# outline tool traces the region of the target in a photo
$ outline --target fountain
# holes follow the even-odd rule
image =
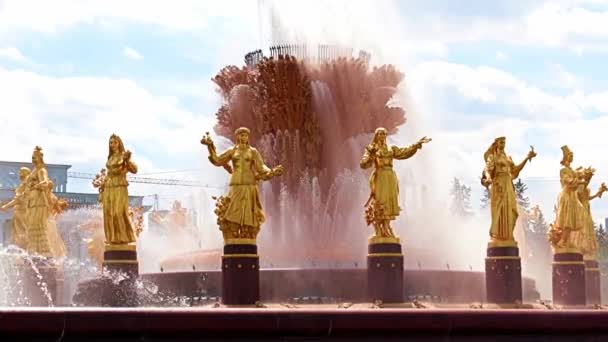
[[[58,269],[53,260],[15,246],[0,250],[0,305],[5,306],[81,306],[85,307],[0,311],[0,333],[34,335],[56,338],[96,334],[138,338],[212,335],[257,336],[362,336],[376,338],[384,335],[425,334],[444,337],[508,333],[566,334],[583,330],[606,335],[605,314],[599,311],[555,311],[552,303],[541,301],[533,279],[522,278],[517,244],[501,245],[500,240],[519,240],[516,227],[487,247],[486,272],[461,269],[429,249],[432,243],[442,244],[428,234],[415,241],[407,226],[426,227],[433,220],[456,235],[465,235],[441,205],[429,199],[426,184],[403,194],[398,205],[407,210],[390,228],[383,218],[384,203],[370,195],[370,185],[362,168],[374,163],[360,156],[374,153],[376,140],[406,127],[406,111],[392,103],[403,75],[391,64],[370,68],[371,55],[363,50],[354,58],[352,49],[337,46],[273,45],[267,58],[260,49],[246,54],[244,67],[227,66],[213,79],[224,102],[217,112],[216,136],[249,140],[268,165],[279,167],[258,170],[253,198],[258,196],[257,181],[266,180],[258,189],[261,202],[267,218],[260,232],[261,218],[255,216],[250,224],[235,225],[228,212],[240,190],[215,198],[219,226],[225,243],[204,250],[179,201],[165,214],[156,211],[144,218],[141,208],[128,208],[126,172],[138,172],[129,152],[115,134],[109,140],[108,174],[102,172],[92,183],[99,189],[101,206],[65,211],[48,230],[59,229],[68,243],[68,254]],[[578,255],[575,263],[554,264],[555,271],[577,270],[577,281],[597,275],[596,264]],[[209,133],[200,141],[207,146],[211,162],[234,174],[236,156],[218,155]],[[403,160],[430,140],[422,139],[412,147],[392,151]],[[181,255],[167,255],[157,250],[163,243],[183,246]],[[566,280],[575,278],[562,273],[555,277],[564,292],[572,290]],[[67,285],[70,298],[60,298],[58,288]],[[398,172],[410,183],[414,172]],[[580,283],[573,303],[581,305]],[[108,309],[90,308],[128,306],[135,308]],[[412,214],[416,207],[431,209]],[[515,226],[516,214],[508,222]],[[34,321],[37,328],[27,333]],[[511,175],[501,181],[511,182]]]
[[[304,45],[271,46],[268,58],[259,50],[246,54],[244,67],[229,66],[222,69],[214,79],[224,103],[217,112],[216,134],[233,140],[233,131],[242,125],[251,128],[251,144],[257,147],[269,165],[285,164],[285,175],[262,185],[262,198],[268,218],[259,236],[260,262],[261,299],[267,301],[287,301],[302,297],[316,297],[336,301],[346,298],[361,300],[369,299],[364,287],[344,288],[343,283],[365,284],[367,237],[374,231],[366,226],[362,208],[369,195],[367,177],[359,166],[362,148],[369,140],[376,127],[383,126],[392,134],[406,121],[405,109],[388,105],[404,75],[391,65],[369,67],[370,54],[364,51],[352,58],[352,49],[323,45],[315,49]],[[406,266],[404,290],[407,297],[423,296],[445,303],[484,302],[486,297],[482,272],[412,268]],[[146,275],[166,291],[192,296],[203,289],[193,287],[183,288],[184,279],[192,279],[194,267],[206,280],[206,293],[220,297],[221,246],[212,249],[193,251],[164,259],[160,267],[164,272]],[[406,245],[405,264],[437,265],[436,256],[426,252],[424,247]],[[532,279],[523,279],[523,297],[528,302],[540,299]],[[455,286],[432,285],[443,283],[460,284]],[[287,282],[296,285],[287,288],[280,285]],[[402,204],[407,213],[411,203]],[[407,219],[413,222],[417,218],[408,215]],[[433,205],[427,200],[422,206]]]

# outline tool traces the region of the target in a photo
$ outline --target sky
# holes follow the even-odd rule
[[[592,182],[593,190],[608,178],[607,140],[603,134],[608,125],[608,70],[605,66],[608,49],[608,1],[590,0],[435,1],[260,1],[172,1],[58,0],[50,2],[19,0],[0,0],[0,160],[28,161],[35,144],[44,148],[46,163],[72,164],[72,171],[95,173],[106,163],[108,138],[113,132],[121,136],[145,177],[192,179],[215,184],[226,183],[226,175],[209,165],[199,141],[205,131],[211,131],[221,102],[210,79],[225,65],[242,65],[244,53],[278,43],[342,44],[371,52],[373,64],[393,63],[407,75],[400,88],[409,121],[391,141],[407,145],[420,137],[411,134],[429,135],[434,139],[428,148],[436,158],[429,167],[445,170],[437,187],[456,176],[473,188],[473,207],[478,207],[481,190],[478,179],[483,165],[483,153],[496,136],[507,136],[507,151],[517,161],[523,159],[532,144],[539,155],[522,173],[532,204],[540,204],[549,218],[559,190],[560,147],[566,143],[575,153],[574,165],[593,166],[598,170]],[[191,193],[194,189],[132,184],[131,194],[144,195],[158,194],[165,202]],[[596,221],[608,216],[606,198],[594,201],[592,207]],[[69,191],[94,192],[89,181],[70,179]]]

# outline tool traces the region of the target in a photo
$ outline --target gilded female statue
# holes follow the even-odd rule
[[[27,227],[26,220],[27,198],[27,185],[26,180],[32,171],[26,167],[21,167],[19,173],[20,183],[15,190],[15,196],[11,201],[3,205],[0,209],[3,211],[13,208],[14,209],[13,214],[11,236],[11,243],[23,249],[27,249]]]
[[[516,196],[513,184],[513,180],[517,178],[527,162],[533,159],[536,155],[533,148],[529,151],[527,156],[520,164],[516,165],[511,158],[505,151],[506,137],[498,137],[487,150],[484,154],[485,166],[481,182],[490,192],[491,215],[490,240],[490,246],[518,246],[514,238],[514,231],[518,216]]]
[[[33,168],[26,180],[27,207],[26,212],[26,221],[27,227],[26,231],[27,243],[27,252],[48,257],[53,256],[48,239],[48,225],[51,214],[51,205],[48,194],[50,190],[49,187],[50,182],[44,161],[41,147],[36,146],[32,156],[32,160]]]
[[[423,144],[432,141],[426,137],[421,138],[418,142],[408,147],[389,146],[386,141],[387,135],[387,130],[381,127],[376,129],[372,141],[366,148],[360,163],[361,168],[367,169],[373,166],[374,170],[371,175],[369,180],[370,188],[370,195],[366,205],[366,218],[368,225],[373,223],[375,229],[375,233],[374,237],[396,237],[390,225],[390,220],[395,220],[402,209],[399,207],[398,198],[399,189],[397,177],[393,169],[393,159],[401,160],[410,158],[421,148]]]
[[[560,181],[562,189],[558,197],[557,215],[555,221],[551,226],[549,238],[554,248],[570,248],[581,249],[581,240],[578,235],[580,234],[585,225],[585,209],[579,199],[578,194],[579,185],[581,185],[584,175],[582,170],[573,170],[571,166],[573,159],[573,153],[567,145],[561,147],[563,156],[561,162],[562,167],[560,171]]]
[[[96,185],[99,189],[101,195],[100,197],[103,209],[103,220],[105,239],[106,245],[122,245],[134,243],[136,239],[130,218],[127,173],[137,173],[137,166],[131,159],[131,152],[125,149],[121,138],[113,133],[109,140],[109,153],[106,165],[107,173],[102,181]]]
[[[584,214],[583,217],[583,227],[580,234],[576,234],[579,241],[575,241],[575,245],[580,246],[581,250],[587,259],[596,259],[598,247],[593,220],[590,208],[590,201],[596,198],[600,198],[608,188],[603,182],[596,193],[592,195],[588,185],[596,170],[590,167],[585,169],[579,168],[577,170],[581,176],[577,191],[578,198],[582,205]]]
[[[206,145],[209,153],[209,159],[212,164],[218,167],[224,167],[231,175],[229,192],[227,196],[218,198],[216,213],[218,217],[218,223],[225,239],[255,239],[265,218],[261,205],[258,190],[258,182],[282,175],[284,168],[280,165],[271,169],[265,165],[261,155],[257,150],[249,145],[249,138],[250,132],[248,128],[242,127],[235,130],[236,144],[219,155],[216,152],[215,146],[208,133],[201,139],[201,144]]]
[[[15,198],[0,209],[14,208],[13,221],[13,243],[31,253],[37,253],[49,257],[60,258],[66,255],[65,245],[57,229],[55,218],[67,205],[66,201],[55,196],[52,191],[54,184],[48,178],[40,146],[36,147],[32,161],[35,167],[33,172],[28,168],[24,167],[20,168],[19,175],[21,182],[15,191]],[[30,235],[33,240],[29,243]],[[36,175],[32,176],[35,171]]]

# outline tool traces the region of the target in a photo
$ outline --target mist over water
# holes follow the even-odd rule
[[[449,263],[451,269],[466,269],[483,270],[486,244],[488,240],[488,221],[480,215],[462,219],[449,213],[450,196],[449,192],[451,180],[463,169],[449,163],[455,158],[448,155],[450,149],[442,143],[439,124],[442,114],[419,111],[419,105],[410,92],[408,85],[407,68],[404,69],[406,76],[388,105],[405,109],[407,122],[399,127],[396,134],[389,136],[389,143],[403,147],[414,143],[424,135],[434,139],[413,157],[407,160],[395,161],[394,167],[399,179],[402,214],[393,224],[404,242],[407,264],[421,265],[425,268],[446,268]],[[389,63],[404,67],[403,61],[409,59],[409,54],[399,54],[400,49],[395,49],[401,42],[396,39],[402,28],[400,24],[389,19],[398,8],[395,2],[383,2],[377,6],[358,2],[349,3],[348,9],[343,3],[312,2],[313,9],[287,7],[279,2],[264,2],[263,7],[267,14],[266,18],[274,18],[264,37],[268,44],[295,43],[328,43],[365,49],[372,54],[372,63]],[[366,237],[372,233],[372,229],[365,226],[363,219],[363,204],[369,192],[368,179],[369,172],[361,172],[355,167],[352,173],[353,182],[363,196],[356,197],[345,196],[340,199],[357,203],[352,206],[353,212],[342,214],[352,216],[354,223],[360,226]],[[361,135],[341,148],[341,152],[352,154],[354,160],[358,162],[364,147],[371,140],[371,135]],[[322,84],[313,84],[315,102],[331,100],[331,94],[325,94]],[[373,23],[372,19],[384,16],[389,20]],[[333,121],[326,117],[325,125],[331,126]],[[352,236],[345,239],[360,240],[362,236]],[[386,34],[378,35],[380,26]],[[473,211],[477,212],[476,203],[473,203]],[[306,16],[321,12],[313,18]],[[338,221],[336,227],[344,227]],[[362,25],[366,28],[365,33],[361,29]],[[297,19],[293,13],[299,13]]]
[[[401,190],[400,197],[403,213],[393,224],[404,243],[407,267],[442,268],[483,270],[489,223],[488,216],[478,213],[476,203],[472,203],[474,215],[465,219],[454,216],[449,212],[450,198],[449,190],[452,179],[461,176],[464,169],[458,164],[440,135],[441,114],[417,109],[426,107],[413,98],[408,86],[406,61],[411,55],[396,46],[402,45],[398,32],[403,28],[392,16],[398,7],[393,1],[376,5],[358,2],[309,2],[303,4],[272,1],[259,1],[259,26],[261,48],[279,44],[332,44],[370,51],[372,57],[370,69],[381,63],[397,64],[407,75],[397,89],[388,106],[404,108],[407,122],[399,127],[397,133],[389,136],[389,143],[403,147],[414,143],[424,135],[434,139],[412,158],[394,162]],[[364,147],[371,140],[371,134],[362,134],[343,140],[339,139],[346,123],[339,121],[336,107],[340,100],[323,81],[313,81],[311,85],[314,109],[318,116],[321,129],[322,149],[326,155],[340,155],[342,162],[338,164],[328,161],[325,165],[334,179],[305,172],[300,178],[298,187],[290,190],[265,183],[261,186],[263,203],[267,218],[259,237],[262,260],[267,266],[302,267],[362,263],[365,259],[367,239],[374,230],[364,224],[363,206],[369,194],[369,170],[363,171],[358,166]],[[222,248],[221,236],[214,220],[207,220],[198,227],[203,234],[202,249]],[[214,202],[202,204],[194,202],[202,217],[212,214]],[[282,161],[288,172],[295,167],[289,160],[299,160],[298,156],[293,155],[285,160],[266,160],[270,166]],[[261,137],[260,152],[271,151],[275,142]],[[144,237],[142,243],[158,245],[159,239]],[[162,247],[163,254],[169,254],[180,245]],[[302,153],[296,144],[289,153]],[[269,205],[278,199],[279,204],[275,207]],[[382,16],[388,20],[373,22]],[[474,187],[479,184],[467,184]]]
[[[442,136],[446,114],[429,110],[433,105],[415,97],[408,82],[408,69],[418,57],[411,51],[407,51],[407,43],[402,36],[404,24],[394,18],[398,3],[391,1],[384,1],[376,5],[354,1],[345,6],[345,2],[310,2],[305,5],[275,1],[260,2],[260,41],[267,46],[278,44],[332,44],[370,51],[372,64],[388,63],[397,65],[406,75],[388,105],[405,109],[407,122],[399,127],[396,134],[389,136],[389,143],[401,146],[411,145],[424,135],[434,139],[409,160],[395,161],[394,167],[399,179],[402,215],[393,223],[404,244],[407,267],[471,270],[483,271],[490,224],[489,208],[480,210],[477,197],[473,196],[471,206],[471,216],[464,218],[450,214],[450,189],[452,180],[456,177],[472,188],[474,195],[483,192],[476,175],[470,174],[470,170],[479,167],[479,173],[483,166],[482,154],[475,165],[462,165],[468,161],[460,159]],[[369,172],[363,172],[355,167],[348,176],[351,180],[347,187],[359,189],[355,194],[349,193],[339,199],[353,202],[352,212],[346,213],[335,222],[336,229],[340,230],[347,224],[353,224],[361,228],[342,230],[352,235],[344,238],[351,248],[365,248],[365,243],[358,244],[372,233],[372,229],[365,226],[363,218],[363,205],[369,191],[367,181]],[[523,275],[536,279],[541,295],[547,299],[550,295],[550,265],[527,265],[523,253],[533,253],[526,245],[521,222],[515,230],[521,247]],[[361,135],[341,145],[340,152],[351,154],[356,162],[360,158],[364,147],[371,140],[371,135]],[[323,84],[315,83],[312,88],[316,103],[331,101],[331,94],[326,94]],[[262,230],[262,237],[268,239],[267,233],[275,223],[270,219]],[[324,117],[325,123],[329,127],[336,124],[330,118]],[[287,225],[301,232],[305,225]],[[480,151],[492,142],[480,141]],[[333,189],[339,189],[340,185],[333,184]],[[348,220],[344,215],[351,216]]]

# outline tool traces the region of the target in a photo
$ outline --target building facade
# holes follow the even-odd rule
[[[46,164],[49,178],[54,184],[54,192],[56,196],[67,200],[68,204],[68,210],[86,207],[93,207],[98,205],[98,193],[80,193],[68,192],[68,171],[72,165],[54,164]],[[19,185],[19,168],[24,167],[32,168],[32,163],[19,162],[0,161],[0,204],[9,201],[14,197],[14,189]],[[6,245],[10,238],[10,228],[12,215],[12,211],[4,212],[0,212],[0,245]],[[143,204],[143,196],[129,196],[130,207],[141,207]]]

